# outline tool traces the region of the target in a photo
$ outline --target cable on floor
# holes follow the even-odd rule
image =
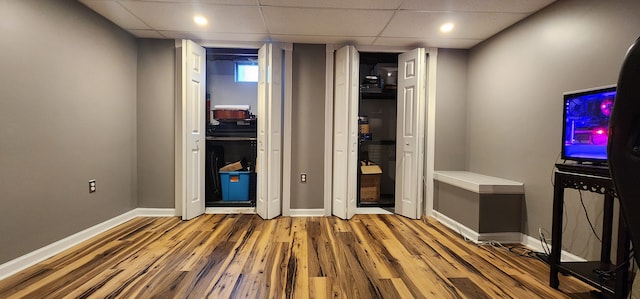
[[[549,247],[549,243],[547,240],[543,231],[544,230],[541,226],[538,230],[539,232],[539,236],[541,244],[541,247],[546,255],[550,255],[551,251]]]

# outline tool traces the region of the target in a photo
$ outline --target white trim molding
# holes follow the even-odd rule
[[[500,243],[514,243],[521,244],[537,252],[544,252],[540,240],[518,232],[492,233],[478,233],[454,220],[435,210],[433,210],[432,217],[451,229],[458,233],[463,237],[475,243],[490,241],[494,241]],[[564,262],[583,262],[587,260],[564,250],[563,250],[561,252],[561,260]],[[547,246],[551,249],[551,244]]]
[[[438,48],[427,48],[427,85],[426,83],[427,95],[426,128],[425,137],[426,141],[425,148],[425,154],[424,181],[425,189],[423,193],[424,198],[423,202],[425,215],[429,216],[433,215],[434,197],[434,184],[433,179],[435,167],[436,115],[437,76],[438,56]]]
[[[324,113],[325,117],[324,140],[324,209],[324,216],[332,216],[332,192],[333,188],[332,183],[332,175],[333,171],[332,167],[333,163],[333,112],[334,106],[333,102],[334,96],[334,54],[336,47],[330,44],[326,44],[325,63],[325,108]]]
[[[205,210],[205,214],[256,214],[256,208],[254,207],[206,207]]]
[[[83,242],[97,235],[137,217],[169,217],[176,216],[176,210],[171,208],[165,209],[159,209],[137,208],[93,226],[38,249],[0,265],[0,281],[52,256]]]
[[[320,217],[325,216],[325,210],[324,208],[322,209],[291,209],[290,212],[290,216],[293,217]]]
[[[206,48],[229,48],[252,49],[258,49],[266,43],[265,41],[250,41],[246,42],[240,41],[233,41],[211,40],[198,40],[194,39],[193,41]]]
[[[461,235],[465,238],[476,243],[487,241],[495,241],[501,243],[521,243],[522,237],[520,232],[510,232],[488,233],[479,233],[435,210],[432,210],[432,217],[433,217],[446,226],[450,228]]]
[[[388,210],[378,207],[359,207],[357,208],[356,209],[356,214],[394,214],[394,213]]]
[[[289,43],[281,45],[284,51],[284,85],[283,92],[284,96],[283,113],[283,119],[282,119],[284,127],[283,142],[283,158],[282,165],[283,169],[282,174],[282,215],[287,217],[290,213],[291,197],[291,174],[292,152],[291,142],[292,140],[292,103],[293,99],[292,95],[293,87],[293,44]]]
[[[540,240],[530,236],[523,234],[521,244],[532,249],[533,250],[539,252],[544,252]],[[561,250],[561,262],[584,262],[587,260],[564,250]],[[550,249],[552,245],[548,244],[548,248]]]
[[[178,216],[176,209],[172,208],[138,208],[132,211],[135,211],[135,217],[167,217],[180,216],[179,214]]]

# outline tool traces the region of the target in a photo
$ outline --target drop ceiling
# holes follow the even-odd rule
[[[183,39],[210,42],[273,42],[348,44],[384,46],[420,46],[446,48],[470,48],[550,4],[556,0],[200,0],[78,0],[82,3],[135,36],[140,38]],[[444,22],[454,22],[454,30],[445,34],[438,29]],[[209,21],[205,26],[198,26],[192,21],[195,15],[204,16]]]

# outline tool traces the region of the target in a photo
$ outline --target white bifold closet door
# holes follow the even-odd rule
[[[424,144],[426,103],[425,99],[426,89],[426,52],[424,48],[418,48],[399,55],[398,64],[397,119],[396,148],[396,171],[395,200],[395,213],[414,219],[420,218],[423,193]]]
[[[205,177],[204,173],[205,157],[205,110],[206,60],[206,52],[204,48],[189,40],[182,40],[181,51],[182,66],[181,73],[181,98],[178,115],[178,138],[181,161],[176,164],[177,170],[176,194],[182,202],[182,220],[188,220],[194,218],[204,213],[205,207]]]
[[[359,54],[354,46],[346,46],[337,50],[335,54],[334,104],[333,159],[333,172],[332,193],[333,215],[343,219],[350,219],[355,213],[357,207],[358,141],[358,123],[359,63]]]
[[[257,176],[257,188],[256,211],[258,215],[265,219],[271,219],[281,214],[282,196],[282,90],[282,70],[283,58],[282,50],[272,44],[265,44],[258,51],[259,68],[258,91],[258,148],[256,168]]]

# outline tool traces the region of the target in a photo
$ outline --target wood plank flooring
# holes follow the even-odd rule
[[[359,215],[348,221],[330,217],[279,218],[272,220],[262,220],[256,215],[204,215],[190,221],[181,221],[178,217],[160,218],[137,218],[0,282],[0,298],[342,298],[590,298],[591,288],[571,277],[561,277],[560,291],[548,287],[548,266],[537,259],[519,256],[504,249],[476,245],[465,241],[458,235],[433,219],[413,220],[393,215]]]

